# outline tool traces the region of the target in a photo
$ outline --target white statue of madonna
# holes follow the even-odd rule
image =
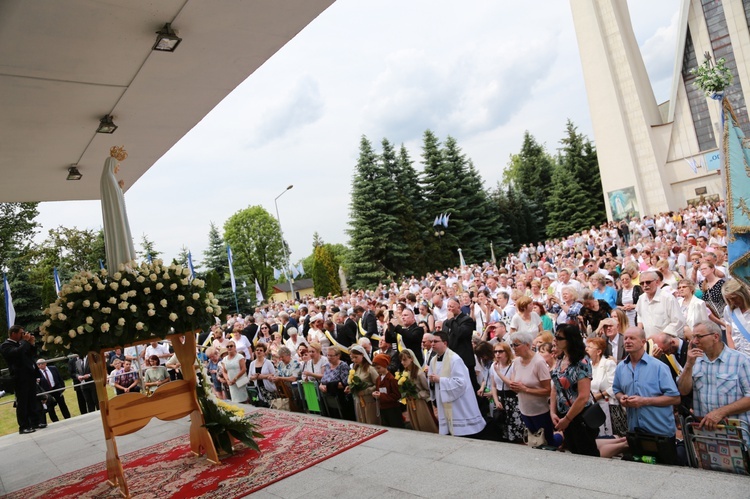
[[[116,272],[120,264],[124,264],[136,259],[122,188],[123,184],[117,180],[115,176],[119,171],[119,162],[127,159],[127,153],[123,147],[114,146],[110,150],[110,156],[106,159],[100,183],[102,212],[103,218],[105,246],[108,268],[110,272]]]

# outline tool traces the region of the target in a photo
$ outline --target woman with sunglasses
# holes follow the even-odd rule
[[[276,370],[272,362],[267,357],[268,346],[264,343],[258,343],[255,347],[255,352],[256,358],[250,363],[249,370],[250,375],[249,379],[254,382],[258,391],[259,397],[263,403],[268,404],[274,398],[277,390],[274,382],[269,379],[276,376]],[[231,398],[234,402],[234,393]],[[247,395],[247,389],[244,394]]]
[[[599,432],[599,428],[589,428],[583,420],[582,414],[591,404],[591,391],[592,369],[591,360],[587,357],[584,342],[580,331],[577,327],[570,325],[563,325],[558,328],[555,338],[556,347],[562,354],[551,374],[555,390],[551,390],[550,407],[552,420],[557,431],[562,431],[567,449],[573,453],[598,457],[600,453],[596,444],[596,438]]]
[[[513,361],[514,357],[510,346],[503,342],[499,342],[493,346],[494,359],[490,373],[490,379],[491,395],[495,405],[495,414],[492,418],[500,425],[500,437],[502,441],[513,442],[522,442],[524,433],[524,425],[522,421],[518,403],[518,396],[511,388],[510,384],[513,376]]]
[[[221,362],[223,376],[229,386],[231,401],[235,403],[247,403],[248,395],[246,384],[241,387],[237,387],[237,382],[244,376],[246,376],[246,370],[245,359],[242,355],[238,353],[235,343],[230,340],[227,345],[227,356]]]
[[[548,401],[550,394],[550,370],[543,358],[536,352],[532,351],[533,335],[526,332],[515,332],[510,335],[511,345],[516,356],[513,362],[513,369],[509,384],[510,388],[517,394],[521,418],[528,432],[534,434],[542,430],[547,444],[554,445],[554,427],[550,415],[550,406]]]

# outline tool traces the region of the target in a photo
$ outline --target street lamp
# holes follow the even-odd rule
[[[280,197],[288,191],[293,188],[293,185],[289,185],[286,189],[279,194],[274,200],[275,207],[276,211],[277,219],[279,226],[282,239],[282,245],[284,249],[286,261],[286,272],[288,280],[290,287],[290,291],[293,301],[294,299],[294,293],[293,282],[291,277],[291,273],[289,269],[290,265],[290,259],[288,250],[286,245],[284,241],[283,232],[281,225],[278,208],[277,201]]]

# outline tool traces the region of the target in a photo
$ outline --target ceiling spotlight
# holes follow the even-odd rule
[[[182,38],[178,37],[175,32],[171,27],[171,23],[166,23],[162,29],[156,32],[157,34],[157,38],[152,50],[168,52],[173,52],[182,40]]]
[[[111,115],[107,114],[100,120],[100,124],[95,132],[100,133],[112,134],[118,127],[114,124]]]
[[[68,169],[68,175],[66,180],[79,180],[82,178],[82,174],[78,171],[77,165],[71,165]]]

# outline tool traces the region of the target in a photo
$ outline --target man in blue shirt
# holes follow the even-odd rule
[[[673,412],[673,406],[680,403],[679,392],[667,366],[659,360],[652,357],[645,352],[646,338],[644,331],[636,326],[626,329],[624,336],[624,348],[628,356],[616,367],[613,390],[620,404],[627,409],[629,431],[638,430],[660,436],[673,438],[677,432]]]

